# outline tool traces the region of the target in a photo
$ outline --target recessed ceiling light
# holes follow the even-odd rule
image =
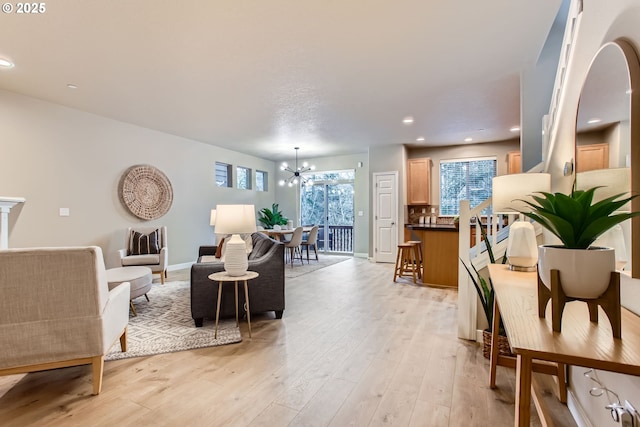
[[[474,140],[470,137],[468,137],[463,140],[466,142],[470,142]]]
[[[423,137],[418,137],[416,140],[416,141],[421,142],[425,141],[425,138]]]
[[[78,87],[77,85],[73,84],[67,84],[67,87],[71,89],[77,89]]]
[[[587,121],[588,124],[595,124],[601,122],[601,119],[599,118],[593,118]]]
[[[412,124],[414,122],[414,118],[410,116],[408,116],[404,118],[403,121],[404,124]]]
[[[4,58],[0,58],[0,67],[3,68],[12,68],[14,67],[14,63],[9,60]]]
[[[510,128],[510,131],[513,132],[519,132],[520,130],[520,126],[514,126]]]

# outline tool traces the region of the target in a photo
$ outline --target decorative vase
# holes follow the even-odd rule
[[[538,249],[538,272],[541,280],[547,288],[551,289],[551,270],[558,270],[560,274],[560,280],[563,291],[568,298],[593,299],[600,297],[608,288],[612,272],[615,271],[615,253],[613,248],[598,247],[586,249],[570,249],[555,245],[540,245]]]

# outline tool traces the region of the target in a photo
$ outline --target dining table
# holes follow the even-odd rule
[[[294,227],[290,229],[282,229],[278,230],[270,229],[260,230],[264,233],[270,237],[278,241],[283,241],[283,236],[292,235],[295,229]],[[303,233],[309,233],[313,227],[311,226],[304,226],[303,229]]]

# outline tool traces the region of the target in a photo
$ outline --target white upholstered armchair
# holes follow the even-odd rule
[[[102,252],[98,246],[85,247],[12,249],[0,251],[0,304],[0,375],[18,374],[78,365],[91,364],[93,368],[93,394],[99,394],[101,389],[104,357],[119,337],[122,350],[126,352],[126,329],[129,317],[129,283],[125,282],[109,291]]]
[[[167,274],[168,258],[167,235],[167,230],[166,226],[155,227],[151,226],[140,226],[138,227],[129,227],[125,235],[125,248],[118,250],[122,267],[133,266],[142,266],[150,268],[154,274],[160,274],[163,285]]]

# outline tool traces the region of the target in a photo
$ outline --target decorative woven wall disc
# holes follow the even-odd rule
[[[173,198],[173,193],[171,183],[165,174],[153,166],[147,165],[136,165],[129,168],[122,176],[119,187],[119,194],[122,201],[126,208],[134,215],[139,218],[150,220],[158,218],[167,213],[171,206]]]

